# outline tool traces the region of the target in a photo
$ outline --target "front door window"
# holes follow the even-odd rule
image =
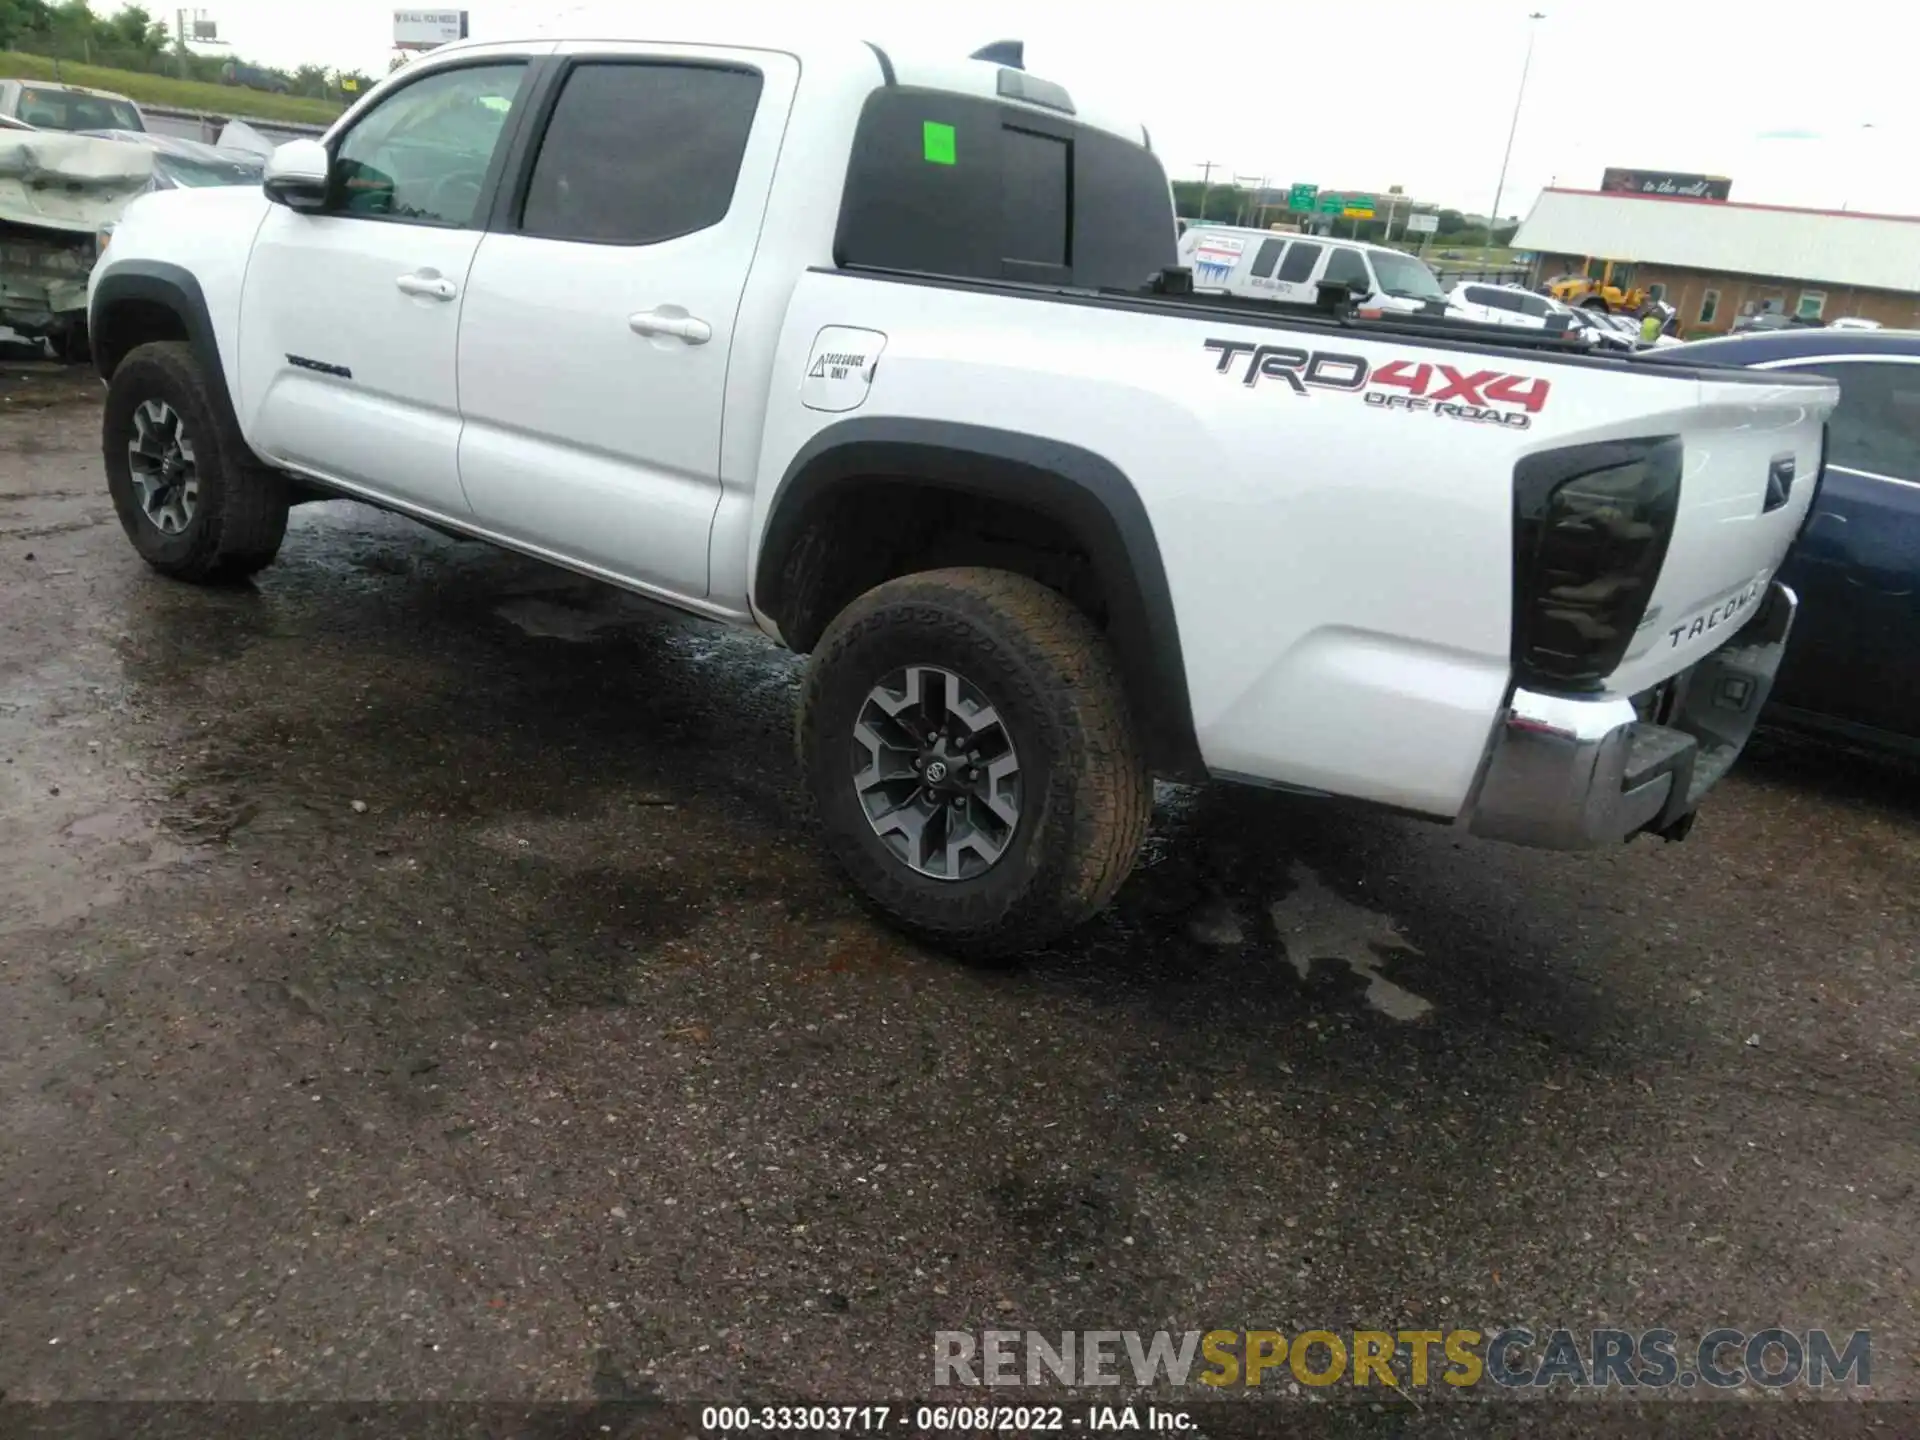
[[[472,65],[434,73],[398,91],[362,118],[339,144],[335,158],[332,212],[345,215],[453,227],[472,225],[490,165],[524,77],[524,64]]]

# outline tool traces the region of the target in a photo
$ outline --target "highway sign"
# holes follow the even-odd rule
[[[1433,212],[1411,214],[1408,218],[1406,226],[1407,233],[1417,233],[1432,234],[1437,232],[1438,214]]]
[[[1355,218],[1372,218],[1374,214],[1374,197],[1363,195],[1345,196],[1345,207],[1341,213],[1346,217]]]
[[[1314,210],[1318,186],[1311,184],[1295,184],[1289,189],[1288,200],[1288,209],[1292,211],[1305,211],[1310,212]]]
[[[1344,211],[1346,204],[1345,197],[1337,194],[1322,192],[1317,197],[1317,208],[1320,213],[1338,215]]]

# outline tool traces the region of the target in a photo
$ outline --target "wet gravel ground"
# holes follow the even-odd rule
[[[1108,918],[1012,970],[982,973],[916,949],[862,915],[811,841],[790,753],[791,657],[540,567],[343,502],[299,509],[280,562],[250,588],[197,591],[148,574],[121,536],[99,474],[95,383],[15,366],[0,383],[0,1285],[0,1387],[13,1397],[866,1399],[927,1393],[935,1329],[1626,1327],[1872,1328],[1877,1393],[1918,1396],[1920,781],[1909,771],[1799,747],[1769,746],[1727,782],[1687,843],[1568,858],[1479,844],[1443,828],[1229,788],[1164,792],[1148,857]]]

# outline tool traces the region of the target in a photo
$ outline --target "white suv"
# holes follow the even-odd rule
[[[1573,308],[1519,286],[1464,282],[1456,285],[1450,293],[1454,298],[1491,312],[1489,318],[1498,323],[1534,329],[1544,329],[1550,316],[1573,316]]]

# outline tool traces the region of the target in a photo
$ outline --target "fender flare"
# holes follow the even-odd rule
[[[1101,455],[1070,443],[984,426],[900,416],[844,419],[817,432],[793,458],[776,486],[755,567],[753,600],[756,608],[776,621],[796,648],[810,648],[817,636],[792,635],[783,621],[786,560],[815,504],[840,486],[881,476],[972,494],[1036,511],[1061,525],[1085,547],[1107,603],[1109,635],[1155,771],[1174,778],[1200,780],[1207,774],[1195,735],[1180,637],[1169,585],[1152,523],[1134,485],[1118,467]]]
[[[160,305],[179,317],[217,403],[238,429],[236,413],[205,296],[197,278],[188,270],[172,263],[132,258],[112,265],[95,281],[89,305],[89,331],[96,368],[103,381],[110,381],[115,367],[131,347],[123,342],[112,321],[115,307],[131,301]]]

